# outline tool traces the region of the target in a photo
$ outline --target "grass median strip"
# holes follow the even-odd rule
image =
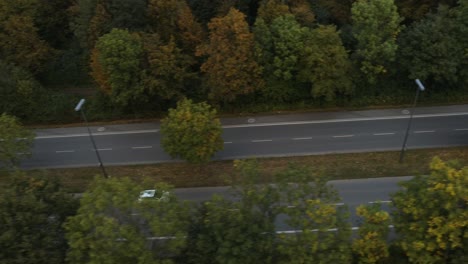
[[[429,173],[429,163],[434,156],[438,156],[444,160],[456,160],[462,164],[467,165],[468,159],[468,147],[458,147],[456,148],[447,148],[412,150],[407,151],[404,163],[398,163],[399,152],[381,152],[338,154],[318,155],[294,157],[268,158],[258,159],[260,167],[263,172],[265,182],[271,181],[274,173],[286,167],[291,163],[307,166],[314,172],[318,174],[327,175],[331,180],[414,175],[425,174]],[[219,186],[226,185],[226,181],[233,172],[233,161],[214,161],[206,164],[171,163],[148,165],[114,166],[105,167],[110,177],[129,177],[140,182],[148,178],[154,181],[163,181],[171,184],[176,187],[192,187]],[[100,175],[101,171],[99,167],[93,168],[76,168],[36,170],[26,171],[30,175],[42,173],[59,177],[66,188],[73,192],[81,192],[85,190],[95,175]],[[0,173],[0,184],[4,183],[9,179],[5,174]]]

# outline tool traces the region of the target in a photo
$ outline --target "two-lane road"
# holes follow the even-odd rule
[[[261,157],[307,155],[313,154],[379,151],[400,149],[408,121],[408,115],[362,116],[364,112],[352,116],[347,112],[342,114],[334,113],[335,118],[327,118],[317,115],[308,120],[298,120],[288,121],[286,115],[281,122],[254,122],[250,119],[245,123],[236,123],[231,120],[224,120],[223,130],[224,150],[215,155],[214,159],[231,159],[247,157]],[[105,165],[140,164],[167,162],[172,160],[160,147],[159,123],[147,123],[115,128],[111,127],[92,127],[98,150]],[[22,163],[22,168],[71,167],[97,166],[97,159],[85,128],[73,128],[75,129],[38,130],[32,157]],[[467,111],[423,114],[415,114],[408,142],[408,148],[417,148],[463,146],[468,144],[468,106],[463,106]]]

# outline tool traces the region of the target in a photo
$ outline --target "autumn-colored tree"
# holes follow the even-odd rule
[[[290,10],[288,5],[283,2],[285,1],[277,0],[266,0],[261,2],[258,11],[257,19],[262,19],[264,23],[268,25],[272,23],[275,18],[286,15],[291,14]]]
[[[415,263],[466,263],[468,259],[466,254],[468,247],[468,167],[459,168],[456,163],[444,162],[436,156],[430,164],[431,171],[429,176],[419,176],[401,184],[404,189],[393,195],[394,215],[394,224],[401,242],[401,246],[411,261]]]
[[[357,41],[357,45],[355,53],[357,60],[360,65],[360,69],[370,84],[376,83],[377,79],[388,71],[387,67],[390,62],[394,61],[398,46],[396,42],[397,37],[401,29],[400,23],[402,20],[397,12],[397,8],[392,0],[357,0],[353,5],[351,9],[352,13],[353,29],[352,27],[353,34]]]
[[[143,42],[149,69],[143,73],[142,80],[142,84],[149,95],[156,95],[164,99],[181,99],[186,93],[186,88],[191,80],[195,77],[190,68],[194,63],[191,56],[183,54],[181,49],[176,46],[175,40],[171,38],[168,44],[164,45],[157,34],[145,34],[143,37]]]
[[[352,66],[347,53],[341,41],[339,34],[334,26],[320,26],[312,31],[306,36],[303,54],[300,60],[301,67],[298,74],[299,80],[311,83],[312,87],[311,93],[314,98],[323,98],[327,101],[333,101],[338,94],[350,94],[352,90],[352,81],[350,77],[351,68]]]
[[[388,212],[382,210],[380,204],[375,204],[366,206],[360,205],[356,210],[357,215],[364,219],[358,231],[359,238],[353,241],[352,247],[354,252],[358,257],[358,263],[369,264],[380,263],[389,257],[388,237],[390,220],[390,216]]]
[[[223,141],[221,137],[222,131],[221,123],[216,116],[216,110],[212,109],[208,104],[204,103],[195,104],[190,100],[184,99],[179,101],[176,109],[170,109],[167,117],[162,120],[161,128],[162,140],[162,146],[167,153],[174,157],[179,157],[190,162],[207,162],[218,151],[223,149]]]
[[[101,37],[96,44],[96,49],[93,53],[93,57],[91,63],[92,71],[92,75],[105,92],[110,88],[110,94],[113,100],[120,105],[125,106],[145,99],[144,90],[140,85],[139,78],[141,70],[140,66],[143,53],[143,49],[140,37],[125,30],[117,29],[113,29],[111,32]]]
[[[253,34],[249,32],[249,27],[245,20],[245,15],[235,9],[231,9],[225,17],[215,18],[208,25],[210,32],[209,43],[202,45],[197,48],[196,55],[200,56],[207,55],[207,58],[201,67],[201,71],[206,73],[206,83],[209,88],[209,98],[216,102],[225,102],[234,101],[237,95],[246,94],[262,88],[263,84],[261,77],[261,69],[255,60],[254,53],[254,43]]]
[[[48,58],[50,58],[52,50],[46,41],[40,38],[35,21],[37,17],[37,10],[40,4],[38,0],[26,0],[24,1],[2,1],[0,4],[0,57],[6,62],[15,64],[24,68],[33,73],[37,73],[43,71],[43,66]]]

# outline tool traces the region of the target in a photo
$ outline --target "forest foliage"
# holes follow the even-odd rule
[[[79,119],[72,112],[73,102],[85,95],[91,102],[88,112],[91,120],[100,119],[153,116],[165,112],[184,97],[198,102],[206,101],[218,110],[235,112],[258,111],[299,107],[312,108],[331,106],[341,107],[409,103],[415,88],[412,79],[421,79],[428,88],[421,100],[440,102],[466,101],[468,78],[468,0],[287,0],[238,0],[234,1],[180,0],[47,0],[23,0],[0,2],[0,76],[6,76],[0,80],[0,113],[5,112],[29,123],[54,122],[68,122]]]

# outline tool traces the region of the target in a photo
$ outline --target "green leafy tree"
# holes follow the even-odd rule
[[[299,62],[305,47],[304,42],[306,36],[309,32],[309,29],[301,26],[296,20],[293,15],[286,15],[275,18],[271,24],[267,24],[263,19],[257,19],[254,30],[259,64],[263,67],[263,75],[266,81],[266,85],[263,91],[264,95],[270,100],[278,102],[286,102],[296,100],[302,97],[299,91],[297,80],[297,75],[300,69]]]
[[[167,117],[162,120],[161,128],[162,138],[162,145],[165,151],[173,157],[179,157],[190,162],[206,162],[218,151],[223,149],[222,130],[221,124],[218,118],[216,118],[216,110],[212,109],[207,103],[199,103],[195,104],[190,100],[184,99],[179,101],[176,109],[170,109]]]
[[[30,149],[33,143],[34,138],[34,134],[26,128],[22,127],[19,121],[14,117],[3,113],[0,117],[0,163],[7,168],[12,167],[19,165],[19,161],[26,156],[30,154]]]
[[[445,6],[441,6],[436,13],[428,15],[425,19],[414,23],[402,34],[400,42],[401,49],[400,56],[400,64],[408,69],[410,78],[426,80],[430,83],[435,82],[443,84],[445,88],[448,84],[453,86],[462,83],[462,72],[466,70],[466,50],[468,46],[463,39],[463,32],[460,27],[464,25],[457,20],[457,13]]]
[[[281,234],[278,249],[284,258],[278,263],[350,263],[351,259],[351,249],[349,241],[351,232],[347,217],[346,208],[335,205],[339,200],[337,193],[332,187],[327,185],[323,177],[312,175],[307,168],[294,166],[277,175],[278,179],[281,183],[281,189],[283,196],[282,200],[284,204],[289,205],[283,211],[289,218],[285,221],[292,229],[300,231],[292,235],[286,234]]]
[[[323,98],[327,101],[333,101],[338,94],[350,94],[352,90],[352,84],[350,76],[351,68],[351,64],[348,55],[334,26],[321,26],[312,30],[305,40],[304,54],[300,60],[302,66],[298,74],[298,79],[312,84],[312,88],[311,92],[314,98]]]
[[[187,206],[178,202],[175,197],[171,197],[168,201],[138,200],[139,193],[144,189],[127,178],[102,179],[102,177],[96,177],[88,190],[81,199],[77,215],[69,218],[65,224],[66,234],[70,249],[67,255],[67,260],[72,263],[172,263],[171,258],[178,254],[185,244],[187,210]],[[157,190],[167,190],[168,186],[156,185]]]
[[[39,112],[36,105],[42,96],[43,98],[45,93],[41,88],[40,84],[35,80],[33,75],[27,71],[17,66],[0,61],[0,99],[0,113],[7,113],[15,116],[23,120],[27,118],[31,118],[33,114]]]
[[[381,75],[385,74],[388,70],[388,64],[394,60],[398,46],[396,42],[397,37],[401,29],[400,23],[402,20],[399,15],[393,0],[358,0],[353,5],[351,10],[353,23],[352,28],[353,34],[357,41],[357,45],[355,55],[360,65],[360,69],[367,79],[370,84],[374,84]]]
[[[394,224],[401,242],[401,246],[411,261],[415,263],[466,263],[468,259],[466,255],[468,248],[468,167],[458,169],[454,164],[446,163],[437,157],[430,163],[431,172],[429,176],[419,176],[401,184],[404,189],[393,195],[393,204],[395,208],[394,217]]]
[[[0,248],[0,263],[11,264],[44,263],[64,263],[68,246],[66,242],[62,225],[66,218],[75,214],[78,205],[77,200],[67,193],[63,191],[57,178],[50,178],[43,176],[33,176],[17,171],[12,174],[10,182],[1,188],[0,197]]]
[[[113,29],[111,32],[101,37],[96,44],[96,54],[91,63],[93,77],[97,80],[105,92],[110,88],[110,94],[113,100],[120,105],[125,106],[146,99],[139,81],[139,77],[141,69],[141,62],[143,54],[143,46],[140,37],[125,30],[117,29]],[[103,79],[105,83],[98,81]]]
[[[375,204],[367,206],[360,205],[356,210],[357,215],[364,219],[364,223],[360,226],[358,233],[359,233],[359,238],[353,241],[352,247],[354,252],[358,257],[358,263],[368,264],[375,263],[380,263],[389,257],[388,237],[390,220],[390,216],[388,212],[382,210],[380,204]]]
[[[238,95],[249,94],[263,86],[263,81],[261,77],[261,69],[254,58],[254,42],[253,35],[250,31],[244,15],[233,7],[226,16],[219,18],[214,18],[208,25],[210,32],[209,43],[198,47],[196,53],[199,56],[208,55],[207,59],[201,67],[201,71],[206,73],[206,82],[209,89],[209,98],[217,102],[227,102],[235,100]]]

